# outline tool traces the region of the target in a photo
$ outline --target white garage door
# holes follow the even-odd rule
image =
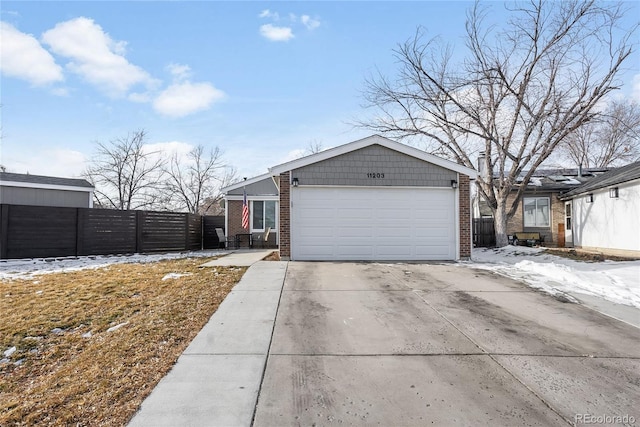
[[[299,187],[291,189],[291,248],[293,260],[452,260],[456,258],[455,191],[449,188],[438,189],[412,188]]]

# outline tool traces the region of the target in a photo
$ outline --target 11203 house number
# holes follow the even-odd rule
[[[385,178],[385,174],[384,173],[374,172],[369,172],[371,173],[367,173],[367,178],[378,179],[383,179]]]

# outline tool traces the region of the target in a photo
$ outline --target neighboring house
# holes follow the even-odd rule
[[[223,188],[227,205],[226,216],[228,235],[260,232],[269,225],[275,230],[282,258],[294,260],[456,260],[469,258],[471,253],[471,206],[470,195],[471,181],[477,177],[474,170],[429,154],[423,151],[375,135],[270,168],[269,173]],[[245,190],[250,207],[250,231],[242,228],[242,201]]]
[[[278,241],[279,182],[279,177],[274,177],[269,174],[259,176],[245,180],[222,189],[225,201],[225,223],[228,236],[235,236],[243,234],[252,234],[254,242],[263,236],[267,228],[270,228],[268,246],[276,246]],[[245,191],[249,210],[249,229],[243,229],[242,224],[243,199]]]
[[[84,179],[75,179],[23,174],[0,172],[0,204],[67,207],[78,207],[89,208],[93,206],[93,199],[94,187]]]
[[[536,171],[528,184],[513,216],[507,223],[507,234],[512,235],[518,232],[539,232],[544,238],[544,246],[565,246],[565,216],[564,203],[560,198],[563,194],[576,188],[581,185],[591,181],[604,173],[609,169],[595,168],[585,169],[541,169]],[[492,215],[486,201],[477,198],[474,202],[474,218],[487,217]],[[507,206],[511,206],[522,179],[520,177],[507,201]]]
[[[566,237],[567,243],[576,247],[629,256],[640,257],[640,162],[637,162],[609,171],[570,191],[563,194],[561,198],[564,205],[566,220]]]

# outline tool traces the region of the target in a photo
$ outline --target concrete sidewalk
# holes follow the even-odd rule
[[[207,324],[180,357],[171,371],[160,382],[128,425],[132,427],[183,426],[251,426],[271,340],[274,324],[288,263],[275,261],[255,261],[223,302]]]
[[[208,262],[202,265],[204,267],[227,266],[244,266],[248,267],[264,259],[277,250],[273,249],[255,250],[249,249],[251,250],[244,250],[230,251],[225,255],[217,259]]]

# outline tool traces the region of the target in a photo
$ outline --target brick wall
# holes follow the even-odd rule
[[[459,179],[458,191],[459,199],[459,207],[460,255],[460,259],[469,259],[471,255],[472,242],[471,229],[471,209],[470,186],[470,180],[468,176],[459,174]]]
[[[557,246],[558,240],[558,225],[565,223],[564,214],[564,202],[558,200],[556,193],[539,193],[537,194],[525,194],[525,197],[548,197],[551,205],[551,210],[550,227],[546,228],[536,227],[524,227],[523,212],[523,200],[519,201],[518,207],[513,217],[508,221],[507,228],[507,233],[511,234],[524,231],[538,232],[545,237],[545,246]],[[508,197],[507,206],[511,206],[515,197],[515,192]]]
[[[228,230],[226,230],[227,237],[235,236],[237,234],[247,233],[250,231],[242,228],[242,206],[243,202],[240,200],[230,200],[227,202],[228,216]]]
[[[280,255],[281,259],[286,260],[290,259],[291,253],[290,230],[290,172],[285,172],[280,175],[280,192],[279,215],[279,224],[278,228],[280,235]]]

